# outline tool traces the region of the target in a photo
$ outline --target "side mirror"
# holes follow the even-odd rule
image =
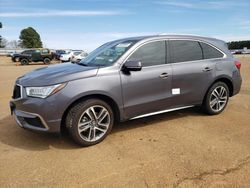
[[[122,70],[130,72],[128,71],[140,71],[142,68],[141,62],[139,61],[126,61],[123,66],[123,69]]]

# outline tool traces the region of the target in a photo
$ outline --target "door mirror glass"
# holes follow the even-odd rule
[[[126,61],[124,65],[123,66],[123,70],[126,71],[140,71],[142,69],[142,65],[140,61]]]

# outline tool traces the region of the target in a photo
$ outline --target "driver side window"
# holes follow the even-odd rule
[[[152,66],[158,65],[165,64],[166,60],[166,50],[165,41],[155,41],[157,42],[152,42],[144,45],[140,47],[129,57],[128,61],[141,61],[143,67]]]

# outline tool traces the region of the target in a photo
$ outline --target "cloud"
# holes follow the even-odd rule
[[[236,22],[236,24],[239,28],[244,29],[245,29],[249,30],[250,28],[250,21],[248,20],[238,20],[240,21]]]
[[[93,11],[85,10],[87,11],[81,10],[46,10],[48,11],[34,12],[4,12],[0,13],[0,17],[6,17],[10,18],[15,17],[52,17],[73,16],[111,16],[124,14],[123,12],[119,11]]]
[[[192,3],[185,2],[175,1],[159,1],[155,3],[165,5],[167,5],[179,7],[186,8],[196,8],[196,5]]]
[[[223,9],[239,7],[249,6],[249,3],[242,1],[244,2],[232,1],[228,1],[224,0],[214,1],[209,0],[207,1],[201,1],[195,0],[187,1],[179,0],[175,1],[169,0],[162,0],[155,3],[168,6],[172,6],[187,9],[203,9],[201,10],[210,9]]]

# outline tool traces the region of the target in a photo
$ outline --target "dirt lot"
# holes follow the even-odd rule
[[[199,109],[193,108],[169,113],[132,121],[115,126],[111,134],[101,143],[95,146],[86,148],[79,148],[66,136],[39,134],[24,130],[17,126],[9,113],[8,102],[11,96],[13,84],[16,78],[26,72],[45,65],[14,66],[7,58],[0,57],[0,183],[1,187],[104,187],[191,187],[250,187],[250,56],[240,56],[239,59],[242,63],[243,86],[240,94],[230,99],[228,107],[222,114],[215,116],[208,116],[201,113]]]

